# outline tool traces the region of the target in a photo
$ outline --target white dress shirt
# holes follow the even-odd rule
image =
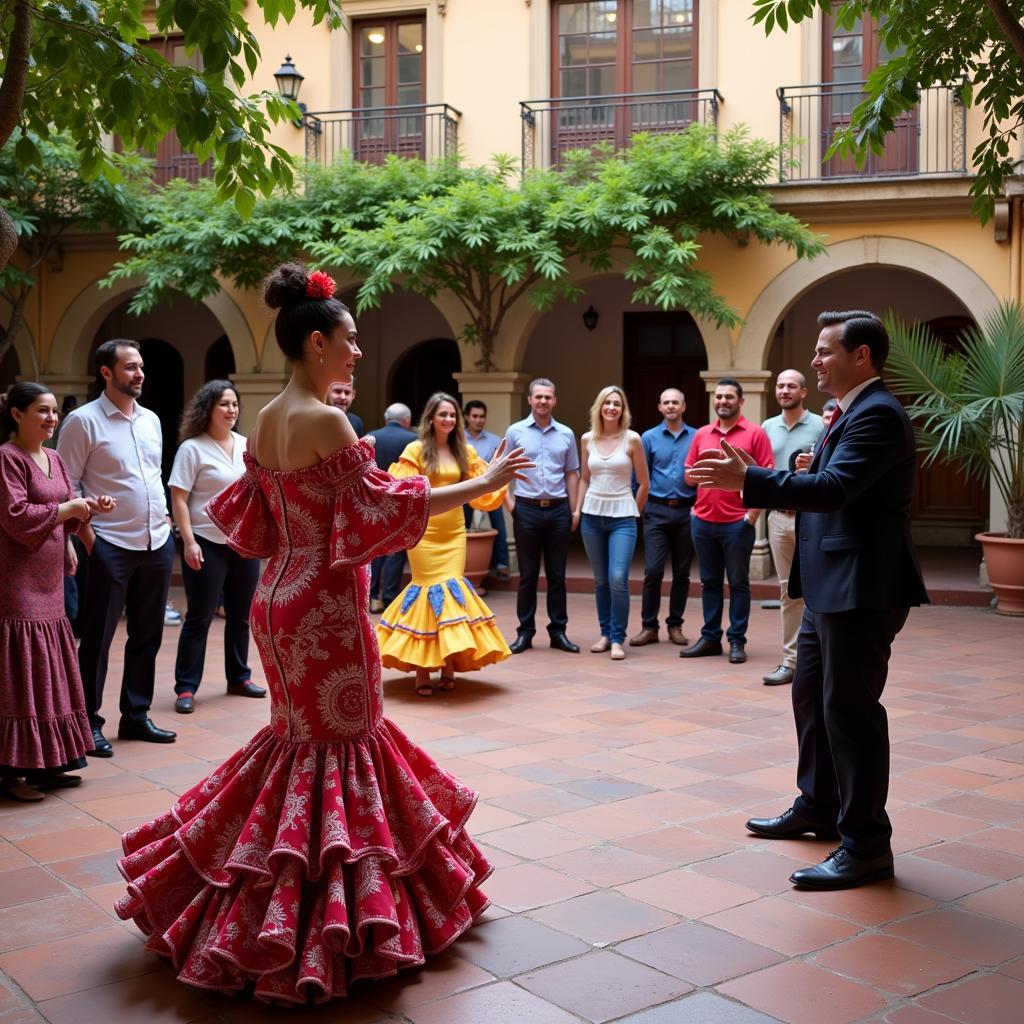
[[[116,510],[93,518],[91,525],[98,536],[116,546],[130,550],[158,549],[166,543],[169,533],[166,498],[161,476],[162,436],[160,421],[155,413],[135,403],[132,416],[124,415],[104,393],[97,399],[78,408],[67,417],[60,432],[57,449],[65,464],[76,494],[92,497],[108,494],[117,500]]]
[[[868,386],[881,379],[879,375],[875,375],[859,384],[846,393],[843,398],[838,400],[837,404],[843,413],[847,412],[854,401]]]
[[[168,484],[186,492],[190,523],[194,534],[217,544],[227,544],[227,538],[211,520],[204,507],[210,500],[241,477],[245,471],[243,456],[246,446],[246,438],[232,430],[233,450],[231,456],[208,434],[204,432],[182,442],[176,453]]]

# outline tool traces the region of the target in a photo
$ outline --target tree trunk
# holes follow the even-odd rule
[[[1017,16],[1004,0],[986,0],[987,5],[1000,29],[1015,52],[1019,60],[1024,62],[1024,30]]]
[[[0,207],[0,272],[6,267],[17,248],[19,239],[15,225],[13,221],[1,205]]]

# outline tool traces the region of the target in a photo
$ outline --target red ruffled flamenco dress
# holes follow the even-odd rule
[[[210,515],[240,555],[269,559],[252,606],[251,624],[272,696],[271,723],[161,817],[124,835],[121,868],[129,889],[115,907],[120,918],[132,918],[149,937],[147,947],[171,958],[181,982],[231,993],[254,983],[257,998],[296,1004],[345,995],[353,980],[388,976],[443,949],[469,928],[489,903],[478,887],[492,869],[463,828],[477,798],[383,717],[379,654],[368,612],[368,564],[372,558],[416,545],[427,525],[430,486],[423,476],[397,480],[376,468],[370,444],[360,442],[305,470],[280,472],[263,469],[247,454],[245,476],[209,504]]]

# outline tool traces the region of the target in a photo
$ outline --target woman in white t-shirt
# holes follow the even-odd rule
[[[223,593],[225,622],[224,645],[227,688],[228,694],[264,698],[266,690],[252,683],[248,661],[250,608],[259,579],[260,559],[242,557],[228,546],[225,537],[206,514],[205,504],[243,475],[246,438],[233,430],[239,414],[239,396],[227,380],[214,380],[204,384],[183,410],[179,435],[179,444],[169,481],[173,516],[183,540],[182,574],[187,600],[187,612],[179,639],[175,669],[176,712],[192,713],[195,694],[202,680],[209,628]]]
[[[624,643],[628,626],[629,608],[629,570],[637,535],[636,520],[645,504],[649,488],[648,467],[640,436],[629,428],[631,417],[624,392],[618,386],[607,386],[599,392],[590,410],[591,428],[581,439],[581,479],[573,516],[573,528],[579,525],[594,576],[596,603],[601,636],[590,649],[595,653],[609,652],[613,660],[625,659]],[[632,488],[634,474],[638,485],[635,497]]]

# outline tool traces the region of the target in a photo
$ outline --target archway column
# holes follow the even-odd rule
[[[470,400],[481,400],[488,406],[488,429],[501,436],[510,424],[522,418],[524,414],[526,390],[531,378],[528,374],[515,371],[495,371],[491,372],[466,371],[454,373],[462,394],[463,404]]]
[[[289,378],[288,374],[276,373],[236,373],[229,376],[238,394],[241,406],[241,415],[239,423],[240,433],[247,434],[255,424],[258,412],[281,392]]]
[[[709,396],[710,419],[715,420],[715,415],[712,398],[718,381],[726,376],[739,381],[743,388],[744,397],[743,416],[752,423],[761,424],[767,416],[767,395],[773,374],[766,370],[745,370],[733,368],[722,368],[700,372]],[[772,564],[766,529],[766,515],[760,515],[756,525],[756,536],[750,563],[750,578],[760,580],[768,578],[772,572]]]

